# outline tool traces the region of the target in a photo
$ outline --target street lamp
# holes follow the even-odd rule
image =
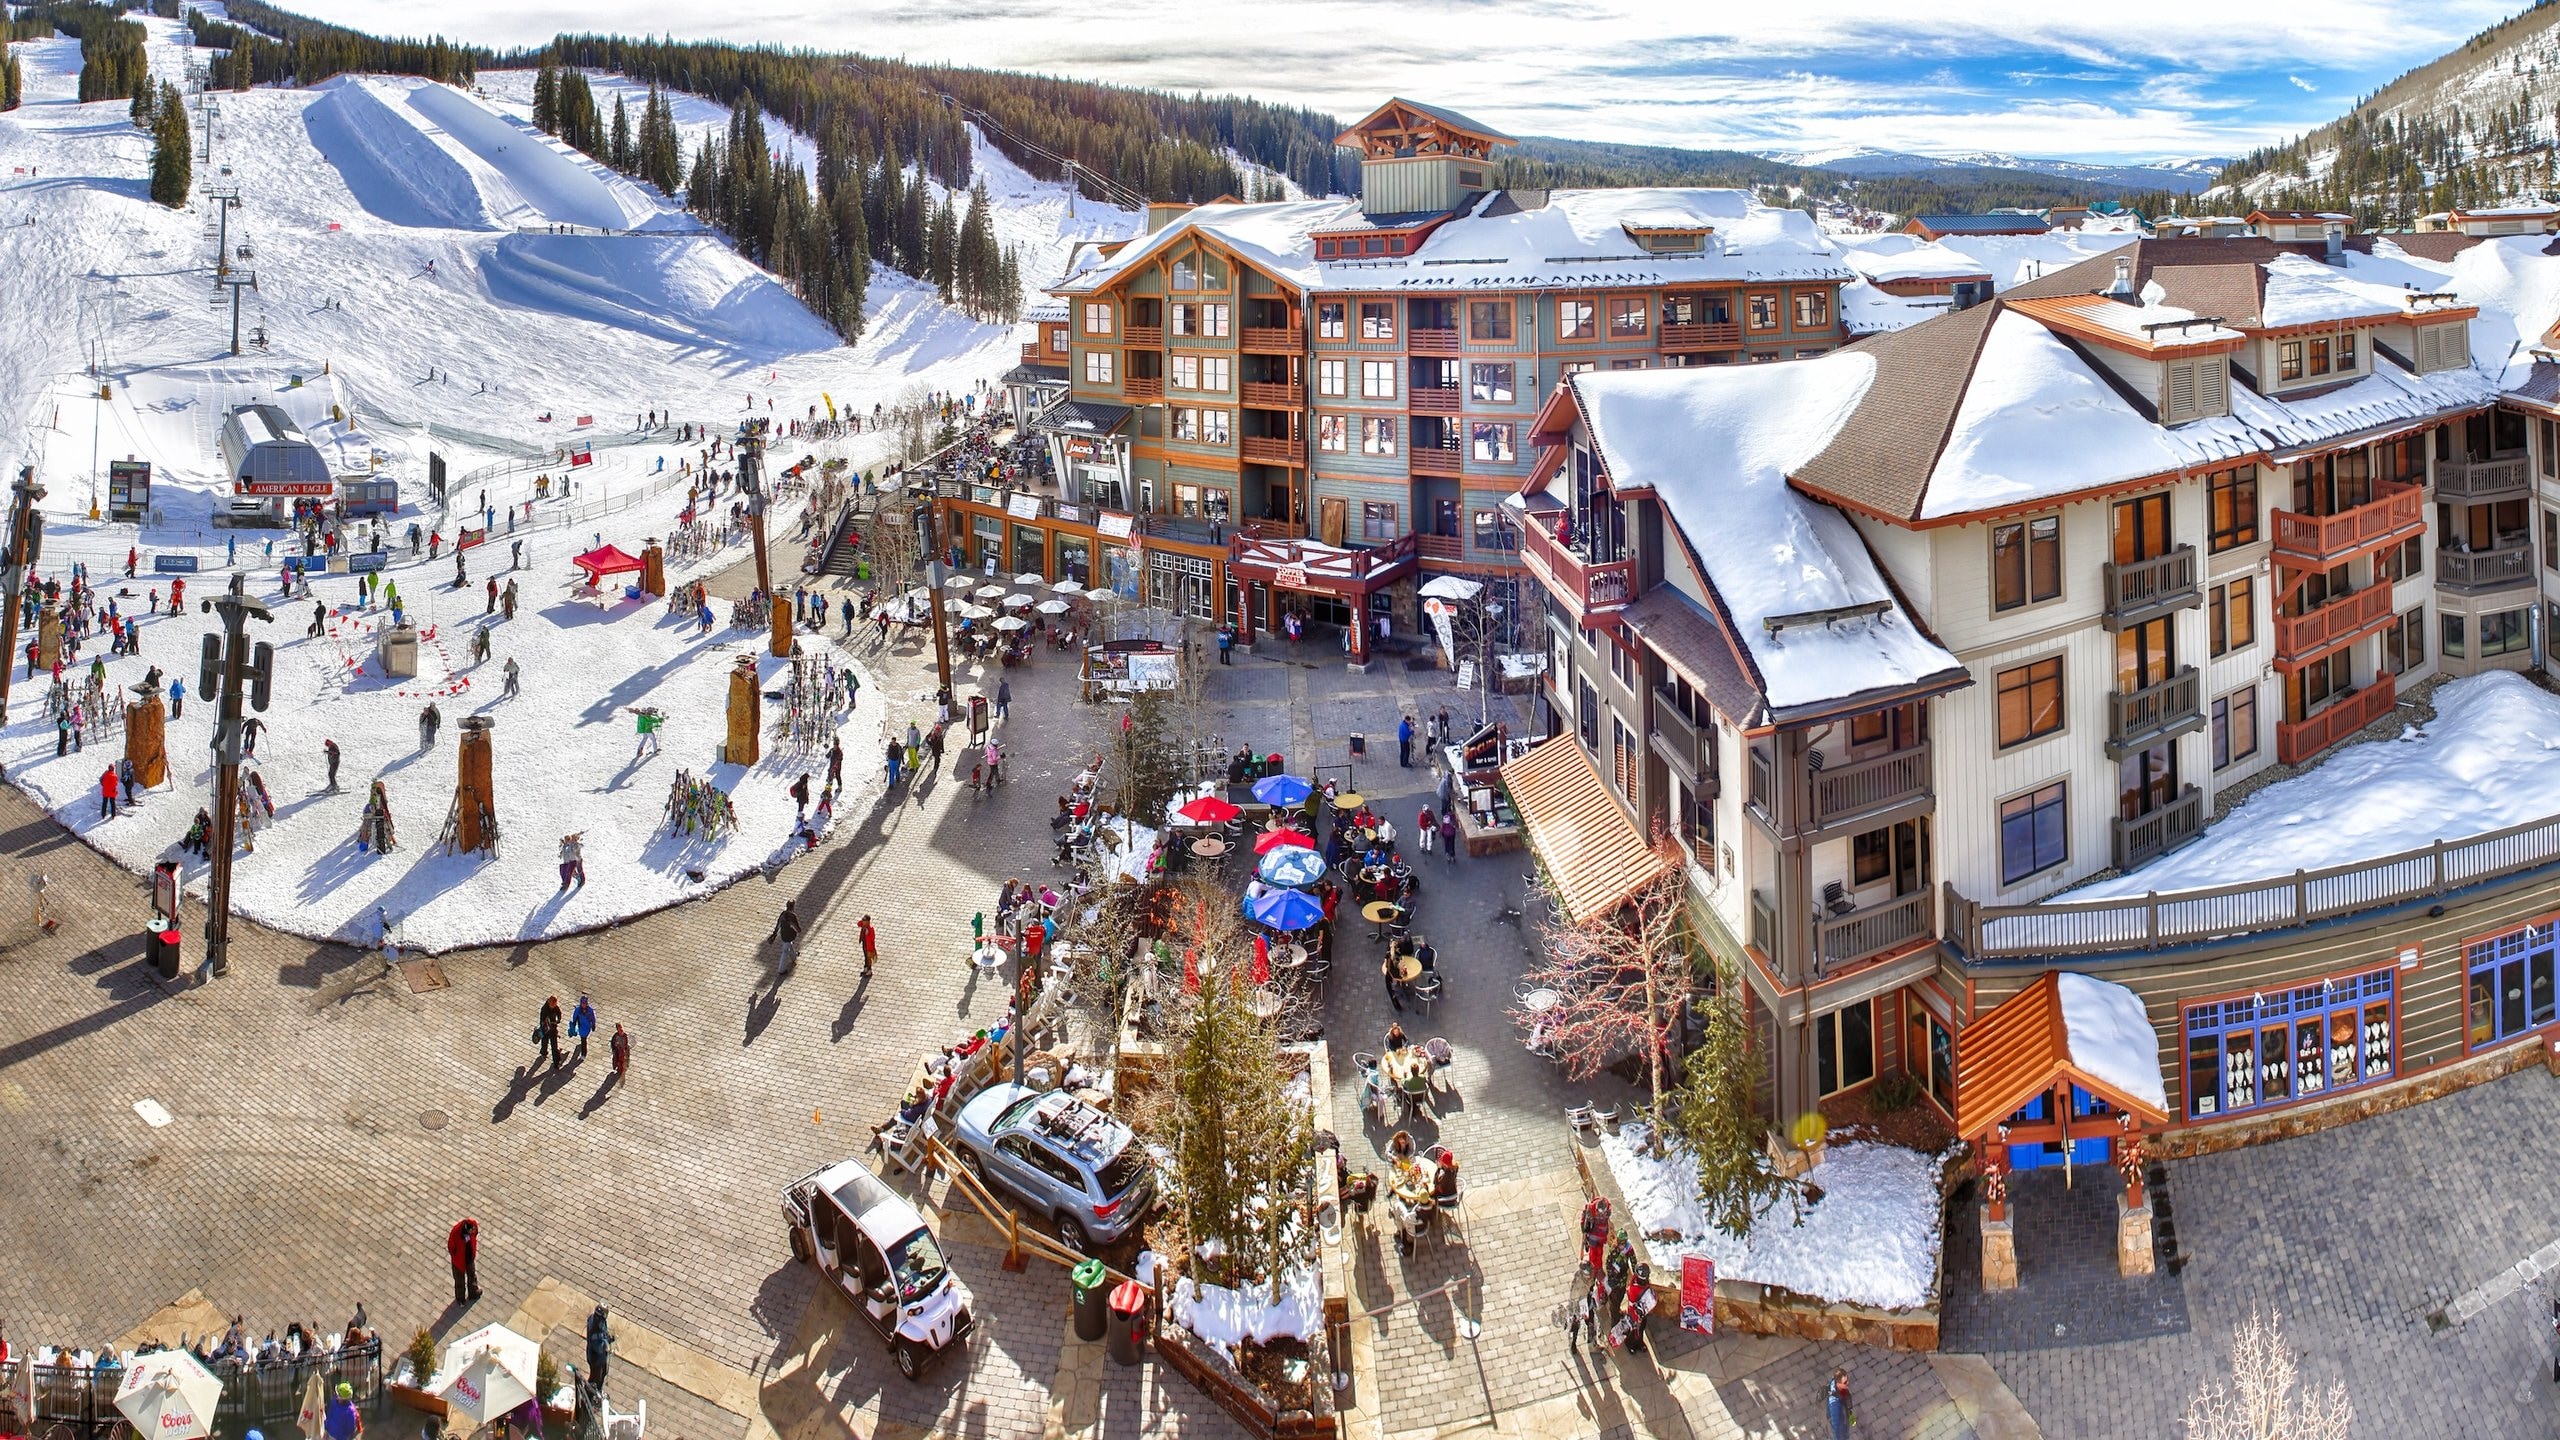
[[[42,514],[35,507],[46,495],[31,466],[25,466],[11,488],[14,500],[5,562],[0,560],[0,603],[5,603],[5,618],[0,618],[0,723],[6,719],[12,663],[15,654],[21,604],[40,554],[43,528]]]
[[[266,604],[245,592],[244,576],[235,572],[226,594],[200,604],[200,613],[219,610],[224,632],[202,636],[198,697],[219,702],[215,734],[216,772],[205,963],[211,975],[226,975],[230,888],[242,742],[242,699],[260,713],[268,708],[272,668],[272,645],[262,641],[251,648],[244,635],[246,620],[273,621]]]

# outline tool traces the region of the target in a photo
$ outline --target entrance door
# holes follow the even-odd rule
[[[1347,502],[1342,496],[1324,496],[1318,500],[1318,539],[1325,544],[1338,547],[1343,544],[1347,521]]]

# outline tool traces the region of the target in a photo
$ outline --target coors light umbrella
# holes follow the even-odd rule
[[[534,1397],[540,1350],[535,1342],[499,1324],[478,1329],[450,1346],[446,1363],[448,1370],[434,1390],[458,1415],[466,1417],[474,1429],[518,1409]]]
[[[130,1360],[113,1402],[139,1435],[158,1440],[198,1440],[211,1435],[223,1383],[192,1352],[170,1349]]]

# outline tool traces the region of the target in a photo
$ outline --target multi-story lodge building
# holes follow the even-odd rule
[[[2355,880],[2325,899],[2296,876],[2215,917],[2143,902],[2037,907],[2084,879],[2138,868],[2196,836],[2230,790],[2270,767],[2301,764],[2394,713],[2397,690],[2429,676],[2535,665],[2542,584],[2560,571],[2555,401],[2509,394],[2472,361],[2473,305],[2262,238],[2147,240],[1807,363],[1738,371],[1571,375],[1539,409],[1519,515],[1527,567],[1548,595],[1548,728],[1590,757],[1584,784],[1614,800],[1634,846],[1657,825],[1678,839],[1703,934],[1746,981],[1779,1115],[1801,1113],[1898,1069],[1954,1117],[1962,1074],[2009,1058],[1967,1054],[1966,1029],[2051,969],[2081,969],[2127,985],[2150,1011],[2171,1118],[2188,1127],[2396,1080],[2515,1043],[2521,1027],[2551,1022],[2551,927],[2545,922],[2537,1007],[2509,1027],[2455,959],[2411,960],[2489,926],[2480,909],[2448,918],[2441,846],[2433,893],[2391,909],[2424,881]],[[1558,870],[1533,796],[1522,810],[1541,861]],[[2531,889],[2498,905],[2558,910],[2560,898]],[[2406,932],[2302,923],[2350,913]]]
[[[1394,99],[1340,137],[1364,155],[1360,198],[1151,209],[1147,234],[1100,250],[1051,289],[1064,310],[1044,312],[1011,385],[1026,410],[1063,365],[1067,398],[1041,412],[1060,487],[1052,494],[971,486],[944,500],[945,532],[970,564],[1105,584],[1183,613],[1237,623],[1249,636],[1291,610],[1318,627],[1348,628],[1354,655],[1365,656],[1377,616],[1408,633],[1417,619],[1413,589],[1424,571],[1449,570],[1500,577],[1517,572],[1520,534],[1504,502],[1530,471],[1529,425],[1562,379],[1578,373],[1793,360],[1827,353],[1844,343],[1839,288],[1856,277],[1808,215],[1717,189],[1508,190],[1492,188],[1488,157],[1511,139],[1449,110]]]

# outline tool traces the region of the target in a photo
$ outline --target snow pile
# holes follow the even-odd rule
[[[683,345],[734,353],[777,347],[796,352],[829,349],[837,337],[776,280],[709,235],[594,235],[533,233],[504,235],[484,257],[482,272],[493,299],[556,315],[571,315]]]
[[[1280,1299],[1273,1303],[1262,1285],[1243,1292],[1182,1277],[1165,1297],[1167,1316],[1204,1341],[1220,1346],[1233,1360],[1240,1346],[1248,1341],[1259,1344],[1282,1338],[1305,1340],[1319,1333],[1322,1327],[1322,1296],[1320,1279],[1311,1269],[1290,1270],[1282,1282]]]
[[[1699,1201],[1695,1160],[1686,1149],[1672,1143],[1659,1158],[1644,1152],[1647,1126],[1632,1123],[1602,1137],[1602,1151],[1641,1235],[1677,1231],[1677,1240],[1646,1239],[1647,1253],[1658,1267],[1692,1253],[1714,1261],[1718,1281],[1748,1281],[1827,1301],[1901,1311],[1931,1304],[1936,1295],[1941,1243],[1940,1159],[1897,1146],[1862,1141],[1829,1145],[1823,1163],[1809,1175],[1825,1194],[1795,1225],[1790,1200],[1782,1195],[1759,1213],[1745,1237],[1732,1237],[1708,1220]]]
[[[2200,839],[2131,873],[2070,891],[2058,901],[2109,899],[2230,885],[2355,863],[2543,819],[2560,812],[2560,700],[2517,674],[2496,672],[2444,682],[2435,693],[2437,719],[2397,740],[2360,743],[2339,749],[2306,773],[2269,785],[2208,828]]]
[[[2367,287],[2341,281],[2332,267],[2297,254],[2283,253],[2265,263],[2260,323],[2269,329],[2401,315],[2402,307],[2365,292]]]
[[[320,87],[319,98],[304,111],[304,123],[313,146],[331,158],[350,192],[367,212],[396,226],[459,229],[496,229],[471,175],[424,131],[395,114],[380,88],[343,75]]]
[[[2067,971],[2057,977],[2068,1051],[2073,1065],[2129,1097],[2146,1102],[2165,1115],[2167,1104],[2159,1058],[2159,1038],[2139,997],[2122,985]]]
[[[1158,830],[1125,818],[1112,820],[1096,827],[1096,842],[1104,862],[1103,884],[1120,879],[1143,883],[1148,879],[1150,867],[1161,839]]]

